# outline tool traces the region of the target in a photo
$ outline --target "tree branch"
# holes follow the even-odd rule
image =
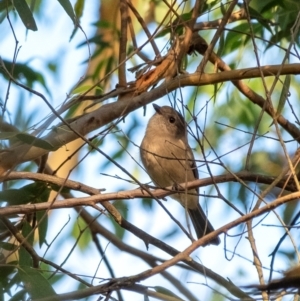
[[[58,126],[52,129],[49,134],[41,138],[51,144],[55,150],[72,141],[78,139],[78,135],[69,129],[70,128],[79,133],[83,136],[119,118],[120,118],[137,109],[148,104],[180,87],[191,86],[199,86],[237,80],[260,77],[262,71],[265,77],[276,76],[279,69],[281,69],[281,75],[292,74],[300,74],[300,64],[290,64],[284,66],[280,65],[262,66],[260,69],[255,67],[236,70],[231,70],[213,74],[201,74],[201,78],[198,72],[191,74],[185,74],[163,83],[158,87],[148,92],[134,97],[130,96],[123,98],[122,102],[115,102],[104,105],[94,111],[78,117],[68,122],[70,126],[62,125]],[[48,150],[24,144],[4,150],[0,152],[0,173],[3,173],[17,164],[20,163],[33,160],[49,152]],[[278,122],[293,138],[300,142],[300,131],[295,125],[291,123],[281,115],[278,115]],[[253,102],[261,107],[264,106],[265,100],[257,94],[256,97],[250,98]],[[270,116],[274,116],[274,112],[266,105],[266,111]]]
[[[58,185],[62,185],[67,188],[84,192],[92,196],[87,197],[71,198],[61,201],[57,201],[53,203],[46,202],[42,203],[10,206],[0,208],[0,216],[6,216],[14,214],[26,214],[44,210],[66,208],[71,208],[75,206],[94,206],[95,204],[112,200],[117,200],[143,198],[151,198],[155,197],[159,199],[180,191],[185,193],[185,189],[197,188],[219,183],[230,182],[228,181],[236,182],[240,179],[247,181],[252,181],[256,183],[267,184],[272,184],[275,178],[257,174],[252,174],[248,172],[242,172],[232,175],[230,174],[218,176],[214,176],[214,179],[208,178],[200,179],[185,183],[181,183],[176,191],[171,187],[167,187],[164,189],[159,189],[151,190],[151,194],[140,188],[131,190],[121,191],[113,193],[107,193],[99,194],[99,190],[77,182],[60,178],[54,176],[44,175],[26,172],[11,172],[4,181],[23,178],[44,181]],[[292,180],[287,184],[285,179],[279,180],[276,186],[291,191],[297,191],[297,190]]]

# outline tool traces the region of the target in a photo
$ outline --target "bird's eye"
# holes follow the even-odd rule
[[[176,122],[175,121],[175,118],[171,116],[169,118],[169,122],[172,123]]]

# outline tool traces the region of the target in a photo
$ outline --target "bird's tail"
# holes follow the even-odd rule
[[[188,209],[188,212],[197,235],[198,239],[214,231],[213,227],[207,218],[205,214],[200,206],[200,204],[198,204],[197,208],[193,209]],[[208,244],[219,245],[220,241],[219,237],[217,237],[206,243]]]

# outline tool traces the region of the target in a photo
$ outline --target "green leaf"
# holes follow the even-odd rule
[[[22,229],[22,234],[26,241],[30,246],[33,246],[34,237],[34,233],[31,226],[28,222],[24,221]],[[22,265],[27,266],[31,266],[32,264],[32,258],[26,249],[21,245],[19,252],[19,264]]]
[[[111,22],[105,20],[102,20],[92,23],[92,25],[97,27],[99,28],[108,29],[108,28],[112,29],[113,27],[111,23]]]
[[[220,9],[223,16],[226,14],[226,10],[223,3],[221,1],[220,5]]]
[[[50,188],[43,183],[39,182],[41,183],[35,183],[31,184],[24,188],[32,195],[34,195],[34,203],[41,203],[46,202],[48,201],[51,190]],[[37,213],[36,211],[36,216],[38,224],[39,242],[40,248],[46,241],[46,236],[48,228],[48,216],[45,211],[38,211]]]
[[[37,82],[38,83],[42,85],[44,87],[48,94],[50,94],[50,92],[46,85],[46,83],[42,73],[36,71],[30,67],[29,68],[29,63],[17,63],[6,60],[2,60],[7,70],[12,73],[12,74],[16,80],[20,80],[25,81],[26,85],[30,87],[31,88],[33,88],[33,84]],[[4,74],[2,75],[7,79],[9,78],[3,68],[0,68],[0,74]]]
[[[12,289],[13,285],[11,280],[13,276],[16,272],[16,263],[3,264],[2,262],[1,266],[0,281],[0,300],[4,300],[3,298],[1,299],[1,293],[5,292],[9,292]],[[4,260],[2,261],[5,262],[5,260],[4,258],[0,258]]]
[[[17,189],[11,189],[0,191],[0,201],[4,201],[9,203],[11,205],[16,205],[30,203],[28,202],[35,203],[45,202],[49,199],[48,198],[50,191],[50,189],[45,183],[41,182],[37,182],[30,184],[26,185],[21,188]]]
[[[91,44],[93,43],[99,46],[102,46],[100,47],[105,49],[98,49],[94,54],[93,52],[92,58],[98,57],[96,56],[100,54],[101,54],[102,51],[107,48],[109,48],[112,46],[109,43],[103,40],[103,34],[99,34],[87,40],[86,40],[78,45],[78,49],[79,48],[83,46],[86,46],[87,44]],[[87,63],[87,60],[86,61]]]
[[[123,199],[122,201],[118,200],[113,203],[113,204],[125,219],[128,217],[128,208],[126,203]],[[115,219],[111,217],[110,219],[115,229],[115,232],[118,238],[122,239],[124,237],[125,233],[125,229],[121,227],[120,226],[115,220]]]
[[[148,198],[143,198],[142,200],[142,204],[145,209],[146,210],[153,209],[153,207],[154,203],[152,199]]]
[[[275,10],[275,6],[280,6],[281,4],[281,0],[280,1],[276,0],[277,1],[271,0],[263,0],[265,1],[258,0],[255,0],[251,1],[251,7],[254,8],[261,13],[265,12],[272,9],[273,7]]]
[[[0,248],[4,249],[5,250],[11,251],[15,249],[16,247],[17,246],[11,243],[5,242],[0,241]]]
[[[26,28],[30,30],[37,31],[37,27],[31,11],[25,0],[11,0],[22,21]]]
[[[20,290],[22,291],[18,291],[9,301],[15,301],[26,300],[26,294],[27,294],[25,290]]]
[[[51,273],[51,277],[49,277],[49,273],[47,274],[44,272],[47,280],[52,286],[56,284],[60,281],[64,279],[65,275],[64,273]],[[40,262],[39,270],[40,269],[42,271],[50,271],[52,268],[52,266],[42,262]],[[84,288],[86,288],[85,286]]]
[[[175,294],[171,291],[161,286],[154,286],[153,288],[159,293],[169,296],[175,297],[179,300],[184,300],[180,298]]]
[[[1,132],[0,135],[0,140],[5,140],[10,139],[16,136],[17,132]]]
[[[289,95],[290,84],[291,80],[291,75],[286,75],[283,85],[283,86],[279,101],[277,108],[276,114],[277,116],[280,115],[283,109],[287,99]]]
[[[289,202],[282,208],[284,209],[283,212],[282,218],[284,222],[288,225],[290,225],[296,212],[298,212],[299,209],[297,209],[298,207],[298,203],[296,202]]]
[[[26,290],[31,297],[31,299],[37,299],[45,297],[52,297],[52,301],[57,301],[59,300],[53,288],[49,283],[44,277],[41,272],[35,269],[31,268],[27,266],[20,266],[18,269],[18,275],[23,283]]]
[[[39,239],[39,243],[40,247],[46,242],[46,238],[48,227],[48,213],[47,215],[46,211],[39,211],[37,212],[36,213],[36,217],[38,224]],[[43,187],[41,187],[42,191],[35,199],[35,203],[44,203],[48,201],[50,195],[51,189],[47,187],[43,189]]]
[[[244,36],[243,33],[247,31],[248,27],[246,24],[241,24],[233,28],[233,30],[229,32],[228,33],[226,36],[225,41],[222,41],[222,44],[227,46],[220,50],[222,51],[223,49],[223,55],[231,52],[241,47],[241,42]]]
[[[249,29],[249,25],[247,23],[243,23],[231,28],[233,29],[227,33],[229,34],[227,34],[224,42],[222,42],[224,46],[222,54],[224,55],[225,54],[230,53],[235,50],[240,50],[247,47],[247,45],[246,45],[251,38],[251,33]],[[262,29],[261,25],[257,24],[252,24],[252,29],[255,35],[260,36],[262,35]]]
[[[17,133],[15,137],[22,142],[23,142],[32,146],[38,147],[50,151],[55,150],[55,147],[45,140],[35,137],[32,135],[25,133]]]
[[[277,48],[276,44],[278,43],[282,43],[280,42],[287,37],[286,35],[286,31],[279,31],[277,32],[273,35],[272,36],[269,41],[270,42],[267,48],[267,49],[271,47],[276,46]]]
[[[272,32],[271,28],[269,24],[269,20],[265,19],[258,11],[253,8],[249,6],[249,11],[251,19],[255,19],[264,27],[272,34]]]
[[[10,189],[8,190],[0,191],[0,201],[7,202],[10,204],[8,205],[15,205],[24,204],[30,202],[32,196],[28,195],[29,194],[25,191],[21,189]]]
[[[72,235],[76,240],[80,234],[80,238],[78,241],[78,246],[82,251],[87,249],[92,239],[90,231],[87,230],[87,226],[85,222],[82,218],[78,218],[76,221],[76,223],[72,229]],[[85,229],[85,231],[81,231]]]
[[[71,19],[74,24],[78,23],[77,22],[77,20],[72,6],[69,0],[58,0],[58,1],[61,5],[65,11]]]
[[[204,12],[210,12],[212,11],[214,6],[219,5],[220,1],[219,0],[216,0],[212,1],[203,1],[201,5],[202,5],[202,11],[198,12],[204,15]]]
[[[51,188],[51,190],[62,193],[70,193],[70,189],[66,187],[61,188],[63,187],[60,185],[53,184],[49,184],[49,185]]]
[[[10,3],[7,1],[2,0],[1,2],[0,0],[0,12],[6,10],[7,8],[9,11],[12,5],[12,3]]]
[[[191,11],[180,15],[180,18],[176,18],[174,22],[173,21],[171,26],[168,26],[156,35],[155,38],[159,38],[164,36],[168,34],[173,34],[174,30],[178,35],[182,35],[184,32],[183,33],[184,25],[182,24],[184,21],[188,21],[191,19],[192,13],[192,9]]]
[[[80,85],[79,87],[75,88],[72,92],[72,94],[81,94],[85,93],[91,89],[98,89],[102,92],[103,91],[99,86],[91,85]]]
[[[85,4],[85,0],[77,0],[74,7],[75,13],[78,19],[83,15],[84,6]]]
[[[45,211],[38,211],[37,213],[36,211],[36,215],[38,223],[39,242],[40,248],[46,241],[46,236],[48,228],[48,216]]]

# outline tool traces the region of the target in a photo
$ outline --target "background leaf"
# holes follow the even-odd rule
[[[25,0],[12,0],[13,4],[17,11],[22,21],[26,28],[33,31],[37,31],[37,27],[32,13]]]

